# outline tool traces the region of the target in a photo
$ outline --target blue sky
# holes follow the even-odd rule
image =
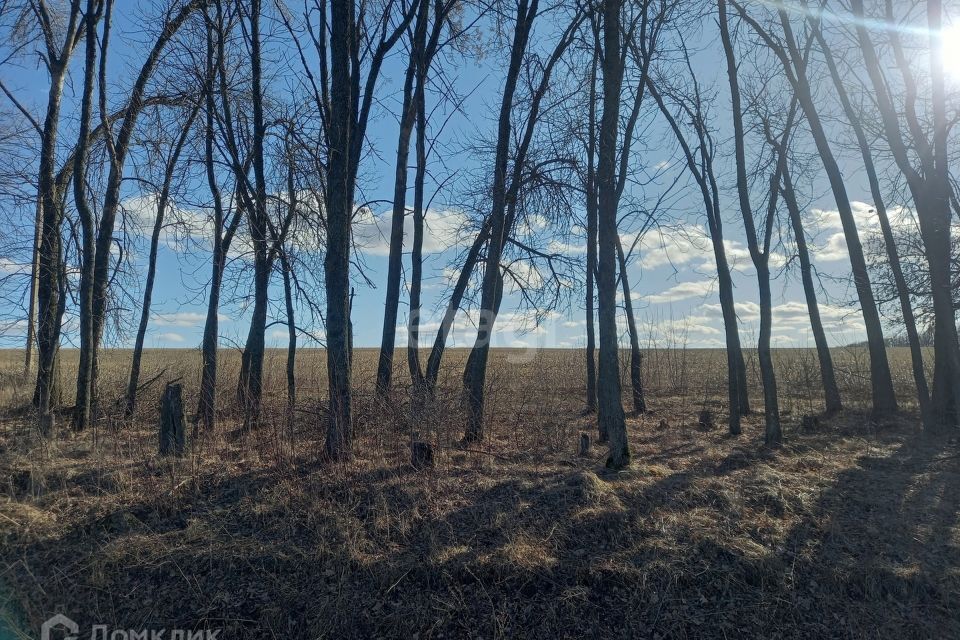
[[[644,236],[630,266],[630,278],[643,340],[664,346],[721,347],[723,337],[712,258],[698,191],[683,178],[663,227]],[[397,134],[396,107],[404,64],[400,52],[387,61],[378,93],[383,98],[368,131],[371,150],[361,170],[362,199],[378,201],[358,219],[355,233],[368,279],[377,284],[386,278],[386,246]],[[491,49],[483,60],[451,58],[448,65],[455,86],[468,97],[446,125],[431,168],[435,178],[427,193],[451,173],[466,177],[482,169],[475,155],[462,150],[473,140],[492,137],[499,103],[502,53]],[[198,347],[204,319],[209,255],[195,245],[187,252],[171,231],[161,247],[148,347]],[[813,259],[822,276],[821,311],[832,344],[843,344],[862,339],[862,324],[847,277],[849,265],[833,199],[819,178],[808,185],[808,232],[814,247]],[[446,301],[451,274],[458,268],[455,258],[472,239],[461,230],[466,216],[459,204],[457,178],[434,201],[427,220],[423,343],[430,344]],[[577,291],[569,303],[539,317],[520,307],[518,294],[508,288],[493,343],[499,346],[577,347],[585,344],[582,293]],[[757,287],[734,200],[732,166],[719,166],[728,253],[734,270],[735,292],[744,345],[754,344],[758,324]],[[812,346],[805,305],[788,237],[771,260],[778,271],[775,276],[774,342],[782,346]],[[140,64],[145,37],[125,11],[128,5],[118,4],[110,72],[120,87],[129,87],[132,66]],[[732,151],[725,115],[725,71],[715,50],[714,24],[706,23],[695,63],[702,80],[718,91],[718,139],[724,152]],[[656,118],[635,147],[632,162],[661,170],[666,178],[684,170],[669,130]],[[356,346],[379,346],[383,309],[384,288],[372,288],[358,276],[353,316]],[[44,76],[35,66],[0,68],[0,77],[38,114],[45,103]],[[859,221],[868,233],[876,228],[866,187],[855,155],[837,145]],[[154,199],[131,182],[125,189],[125,208],[142,226],[131,249],[139,256],[146,256]],[[243,302],[227,295],[221,311],[221,340],[226,346],[244,342],[249,317]],[[22,313],[15,309],[7,312],[0,328],[0,345],[20,346],[23,332]],[[570,259],[583,260],[583,230],[575,225],[570,236],[555,239]],[[68,85],[61,139],[68,141],[75,135],[73,111],[77,81]],[[461,313],[451,338],[455,346],[472,345],[472,314]],[[32,210],[9,208],[17,236],[28,237],[32,223]],[[130,345],[137,317],[129,316],[121,324],[121,332],[108,336],[111,346]],[[11,250],[0,256],[0,271],[23,272],[24,253]],[[292,75],[279,71],[270,82],[269,92],[288,91]],[[276,323],[267,330],[268,344],[285,345],[286,327]],[[272,289],[272,321],[282,309],[282,290],[277,276]],[[188,201],[174,203],[185,217],[202,216]],[[632,245],[635,222],[627,220],[622,236],[626,245]],[[283,33],[274,28],[274,51],[283,54]],[[406,295],[402,296],[399,325],[407,324]],[[25,277],[8,278],[6,286],[24,287]],[[627,195],[641,201],[651,195],[637,192]],[[398,343],[406,343],[402,327],[397,334]],[[322,336],[322,327],[312,326],[312,334]],[[68,318],[67,339],[71,340],[72,320]],[[83,56],[76,55],[74,74]]]

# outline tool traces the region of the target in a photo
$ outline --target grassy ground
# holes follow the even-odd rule
[[[849,411],[806,432],[799,429],[800,415],[817,411],[819,390],[810,351],[778,351],[788,444],[779,451],[763,450],[760,416],[747,417],[744,435],[732,439],[723,432],[723,357],[719,351],[650,352],[645,363],[652,414],[629,419],[633,469],[616,475],[604,472],[602,447],[584,459],[575,455],[578,434],[594,430],[591,418],[582,416],[581,352],[495,352],[491,373],[489,439],[467,451],[455,446],[463,423],[455,386],[463,352],[454,352],[437,408],[420,424],[408,425],[401,397],[391,409],[375,404],[368,393],[376,353],[358,351],[357,459],[349,464],[321,464],[323,352],[305,352],[300,367],[302,402],[291,434],[283,415],[283,354],[271,353],[269,422],[242,442],[219,435],[194,445],[182,461],[156,457],[155,410],[161,382],[147,389],[138,414],[129,423],[110,416],[110,399],[119,396],[128,354],[109,352],[104,369],[104,414],[96,429],[44,443],[32,436],[33,417],[21,408],[29,393],[15,383],[16,353],[0,355],[4,407],[0,446],[0,478],[6,479],[0,506],[0,590],[25,637],[36,637],[40,623],[55,612],[65,613],[88,629],[94,623],[122,629],[223,628],[220,638],[410,637],[549,638],[578,636],[676,638],[753,637],[960,637],[960,530],[960,451],[956,439],[922,437],[910,413],[878,424],[859,410],[867,400],[862,353],[852,350],[836,354]],[[160,380],[183,376],[188,393],[194,391],[197,355],[189,351],[149,352],[143,378],[165,371]],[[416,429],[437,447],[437,469],[417,474],[407,467],[409,429]],[[909,399],[909,356],[891,350],[903,402]],[[716,411],[719,428],[703,432],[695,419],[704,406]],[[221,396],[223,433],[235,420],[228,391]],[[224,389],[230,389],[236,365],[231,356],[224,367]]]

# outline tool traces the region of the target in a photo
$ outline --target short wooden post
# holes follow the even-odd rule
[[[591,443],[589,434],[583,432],[580,434],[579,445],[579,450],[578,455],[582,457],[589,456]]]
[[[434,467],[434,460],[432,446],[429,442],[414,439],[411,443],[411,463],[414,469],[419,470]]]
[[[703,409],[700,413],[698,419],[698,424],[701,430],[708,431],[714,429],[714,419],[712,411],[708,409]]]
[[[182,385],[177,383],[167,385],[161,397],[159,436],[159,452],[161,456],[173,455],[182,456],[184,451],[185,425],[182,395]]]

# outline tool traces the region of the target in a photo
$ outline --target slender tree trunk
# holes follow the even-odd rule
[[[83,431],[89,424],[91,419],[93,388],[93,359],[95,348],[95,326],[94,285],[96,256],[95,241],[96,232],[93,212],[87,199],[86,186],[87,163],[89,156],[89,142],[97,51],[96,24],[96,0],[88,0],[85,15],[86,32],[84,73],[78,141],[74,158],[74,198],[82,231],[82,246],[79,305],[80,343],[80,360],[77,378],[77,388],[73,427],[77,431]]]
[[[617,250],[621,281],[624,298],[624,303],[628,326],[628,330],[631,348],[630,367],[630,374],[634,412],[639,415],[646,412],[646,408],[642,380],[642,355],[639,344],[639,336],[632,303],[632,298],[627,271],[626,257],[622,248],[622,244],[618,234],[617,241]]]
[[[598,195],[598,262],[599,322],[600,344],[598,380],[598,419],[601,433],[606,432],[609,442],[609,456],[606,465],[614,469],[622,469],[630,464],[630,456],[624,413],[622,405],[618,358],[618,334],[616,324],[616,249],[618,241],[616,183],[615,169],[616,163],[620,100],[624,63],[620,42],[620,23],[621,1],[607,0],[603,5],[603,47],[602,68],[603,104],[598,149],[597,183]]]
[[[225,265],[225,253],[221,248],[221,243],[218,238],[215,243],[212,261],[212,274],[202,341],[202,364],[199,399],[197,414],[198,422],[206,432],[213,432],[216,426],[216,404],[218,357],[219,319],[219,306],[221,287]]]
[[[757,265],[759,286],[760,314],[760,326],[758,344],[758,354],[763,382],[765,417],[765,443],[769,446],[779,446],[782,442],[782,431],[778,404],[777,385],[771,351],[772,317],[772,298],[770,286],[769,267],[765,264]]]
[[[777,190],[783,165],[785,164],[785,149],[781,149],[780,155],[769,198],[769,204],[764,228],[764,245],[760,247],[750,199],[745,154],[745,133],[738,75],[738,67],[732,39],[729,33],[725,0],[718,0],[719,26],[726,61],[734,134],[737,187],[741,214],[744,224],[750,254],[758,275],[760,310],[760,332],[758,344],[758,355],[763,383],[765,420],[765,440],[767,445],[779,445],[782,441],[775,372],[770,351],[772,324],[772,298],[770,290],[769,257],[769,241],[776,213]],[[791,106],[784,137],[784,144],[788,138],[796,107]]]
[[[206,433],[213,432],[216,426],[216,407],[219,325],[219,304],[226,259],[233,236],[243,217],[242,211],[235,211],[226,230],[222,194],[217,181],[215,169],[215,114],[217,108],[214,91],[216,72],[220,65],[215,63],[215,58],[222,54],[222,43],[214,41],[214,30],[208,18],[206,31],[207,41],[205,89],[205,132],[204,160],[206,177],[212,200],[214,216],[213,223],[214,228],[211,267],[210,289],[201,346],[202,366],[196,425]]]
[[[422,73],[418,73],[415,103],[417,116],[416,129],[416,168],[414,188],[413,233],[411,252],[410,309],[408,328],[408,344],[407,348],[408,364],[415,402],[418,406],[424,399],[424,374],[421,366],[419,352],[419,331],[422,309],[421,299],[422,283],[424,227],[425,222],[424,193],[427,163],[426,142],[425,79]]]
[[[862,246],[842,172],[833,153],[828,136],[816,108],[806,69],[793,34],[789,14],[782,8],[778,10],[788,50],[784,50],[769,34],[738,5],[738,12],[765,41],[780,59],[799,103],[802,108],[835,198],[851,263],[854,283],[856,288],[866,331],[870,360],[873,412],[880,417],[897,411],[897,404],[880,319],[868,274]]]
[[[245,409],[244,429],[248,430],[259,425],[262,410],[263,372],[265,352],[265,335],[269,297],[269,287],[273,264],[268,245],[269,241],[264,145],[266,130],[264,119],[261,59],[260,24],[261,1],[255,0],[251,3],[250,20],[252,100],[253,124],[252,162],[254,171],[254,194],[252,206],[248,212],[248,223],[254,255],[254,303],[249,330],[243,353],[239,388],[241,404]]]
[[[485,374],[493,327],[496,317],[495,304],[502,292],[501,256],[510,232],[507,222],[507,174],[511,141],[513,100],[529,35],[538,10],[538,0],[519,0],[517,7],[517,19],[511,51],[510,63],[505,81],[500,110],[492,192],[490,236],[487,246],[484,275],[481,290],[481,304],[476,342],[464,373],[464,386],[467,398],[468,418],[464,436],[465,443],[483,440]],[[536,114],[532,112],[530,118],[536,118]]]
[[[27,333],[25,341],[24,369],[23,378],[25,382],[29,380],[33,365],[34,356],[33,351],[36,340],[37,309],[38,305],[39,269],[39,258],[40,244],[42,240],[43,221],[42,195],[38,190],[34,227],[35,231],[32,251],[31,272],[27,326]]]
[[[376,390],[378,397],[383,398],[389,394],[391,388],[400,292],[408,175],[408,165],[410,141],[417,116],[417,107],[414,100],[414,85],[418,61],[425,43],[428,0],[419,0],[420,7],[405,75],[395,167],[394,191],[383,325],[376,381]]]
[[[165,167],[162,189],[159,195],[156,215],[152,233],[140,320],[136,336],[125,401],[125,414],[128,418],[133,414],[136,406],[143,347],[149,321],[159,245],[176,165],[191,129],[199,109],[193,109],[180,136],[177,140]]]
[[[283,273],[284,294],[288,336],[288,342],[286,366],[287,394],[287,418],[288,430],[292,439],[294,423],[294,412],[297,400],[296,377],[295,373],[297,341],[297,335],[294,304],[293,300],[291,268],[286,252],[281,249],[279,256]]]
[[[825,410],[828,415],[842,410],[841,398],[835,375],[833,363],[820,315],[811,263],[800,211],[789,170],[786,166],[782,175],[783,182],[782,191],[792,226],[801,269],[801,275],[813,336],[817,351],[824,393]]]
[[[595,179],[595,153],[597,133],[596,126],[596,78],[597,56],[594,56],[591,73],[590,102],[588,111],[587,174],[585,183],[587,244],[586,251],[586,297],[585,301],[586,331],[586,412],[595,412],[597,408],[597,391],[595,318],[595,284],[597,265],[597,199]],[[600,442],[607,442],[607,434],[602,431],[597,435]],[[603,429],[605,425],[598,422],[598,429]]]
[[[329,134],[329,159],[327,190],[327,252],[325,256],[327,367],[329,394],[328,424],[325,448],[327,456],[334,460],[348,459],[351,455],[352,433],[352,417],[349,296],[350,234],[352,207],[352,183],[350,179],[351,125],[354,100],[351,77],[351,40],[353,36],[353,1],[331,3],[330,45],[331,53],[331,92]]]
[[[922,350],[910,299],[910,294],[903,273],[899,254],[884,202],[879,179],[873,159],[872,150],[859,116],[851,103],[832,52],[821,30],[817,28],[813,31],[818,41],[844,112],[857,140],[882,234],[890,268],[893,275],[911,355],[912,370],[918,397],[918,405],[925,425],[929,408],[929,391],[923,361]]]

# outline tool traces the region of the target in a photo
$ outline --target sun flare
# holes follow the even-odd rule
[[[960,79],[960,25],[953,25],[944,29],[941,34],[941,51],[943,63],[943,67],[946,74]]]

